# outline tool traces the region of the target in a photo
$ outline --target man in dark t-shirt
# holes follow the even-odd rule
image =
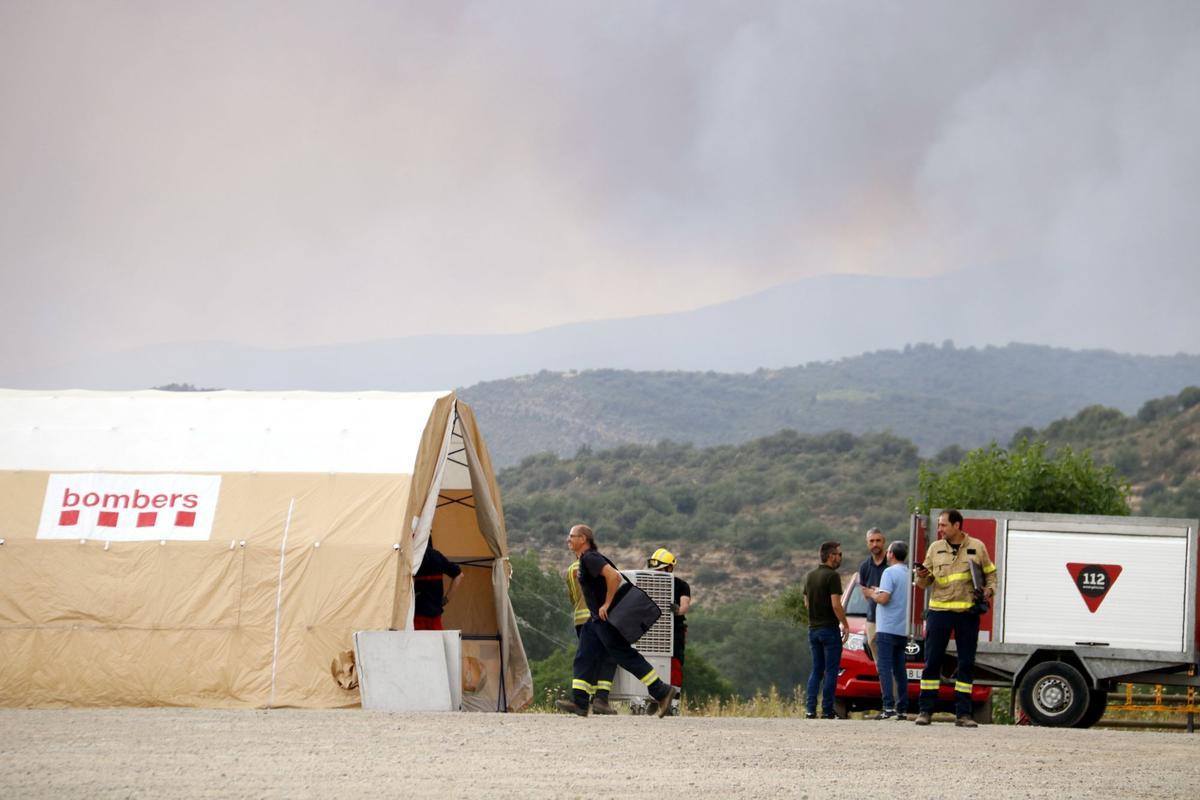
[[[876,646],[876,621],[877,605],[870,597],[868,589],[878,588],[884,571],[888,566],[884,550],[885,540],[882,531],[874,526],[866,533],[866,542],[868,549],[868,556],[860,565],[858,571],[859,584],[867,601],[867,609],[865,628],[865,638],[871,657],[875,658]]]
[[[566,543],[579,560],[577,578],[590,614],[580,630],[577,651],[573,666],[572,699],[555,701],[559,710],[587,717],[590,697],[595,693],[600,670],[610,658],[646,685],[650,694],[659,704],[659,716],[665,716],[675,695],[674,688],[661,680],[652,666],[632,646],[608,620],[608,612],[624,579],[608,559],[596,549],[593,531],[585,525],[575,525],[569,533]]]
[[[427,547],[420,566],[414,576],[415,597],[414,602],[414,630],[443,630],[441,616],[452,595],[463,579],[462,568],[448,559],[430,544]],[[444,589],[443,576],[448,576],[452,579],[449,589]]]
[[[804,587],[804,599],[809,618],[809,640],[812,657],[812,670],[808,679],[806,695],[806,718],[816,718],[818,692],[822,697],[822,718],[835,720],[834,701],[837,674],[843,645],[849,634],[849,625],[841,603],[842,585],[837,569],[843,560],[839,542],[822,543],[819,553],[821,564],[807,575]]]

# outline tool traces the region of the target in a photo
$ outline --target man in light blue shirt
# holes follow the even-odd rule
[[[887,550],[886,557],[888,565],[881,578],[879,587],[873,590],[864,589],[864,594],[877,604],[876,617],[877,642],[876,659],[882,691],[882,712],[874,718],[907,720],[908,686],[906,667],[906,627],[911,576],[907,565],[908,545],[901,541],[893,541]]]

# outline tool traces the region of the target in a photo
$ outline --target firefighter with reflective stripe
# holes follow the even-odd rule
[[[955,678],[955,702],[956,726],[971,728],[978,727],[972,716],[971,690],[980,619],[995,591],[997,572],[982,541],[969,537],[962,529],[963,517],[957,509],[948,509],[939,515],[937,528],[940,538],[929,546],[924,562],[916,569],[916,584],[922,588],[933,587],[929,595],[929,611],[926,622],[926,658],[922,676],[917,725],[930,725],[940,685],[940,669],[952,632],[956,641],[957,663]],[[984,581],[984,588],[976,590],[971,569],[976,564]]]
[[[580,564],[578,558],[567,568],[566,579],[569,597],[573,608],[573,620],[577,636],[582,626],[590,616],[577,576]]]
[[[615,661],[609,659],[599,669],[597,679],[594,685],[588,684],[585,689],[591,698],[592,714],[613,715],[617,713],[608,702],[616,667]],[[578,578],[580,563],[578,559],[567,568],[566,579],[569,597],[573,608],[573,618],[576,635],[578,641],[584,624],[591,617]]]
[[[578,647],[573,667],[572,699],[556,701],[558,710],[582,716],[588,715],[588,699],[594,693],[600,671],[606,661],[610,658],[645,684],[650,694],[659,704],[659,716],[665,716],[675,695],[675,689],[661,680],[651,665],[632,646],[608,620],[608,613],[623,579],[611,562],[596,549],[593,531],[585,525],[575,525],[569,532],[567,543],[580,562],[577,578],[589,610],[589,617],[580,630]]]

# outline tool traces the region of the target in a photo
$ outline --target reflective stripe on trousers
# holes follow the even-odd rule
[[[578,646],[573,667],[573,675],[576,680],[594,687],[603,679],[611,682],[615,666],[621,666],[646,684],[652,697],[659,699],[665,696],[670,689],[659,678],[650,663],[629,644],[611,624],[602,620],[589,619],[580,630]],[[585,706],[589,697],[588,691],[572,683],[575,703],[581,707]]]
[[[922,713],[932,713],[937,699],[940,682],[941,666],[952,632],[955,639],[957,650],[955,705],[956,716],[970,716],[973,710],[970,691],[973,681],[973,669],[977,645],[980,616],[974,613],[930,610],[926,623],[926,662],[922,672],[919,708]]]

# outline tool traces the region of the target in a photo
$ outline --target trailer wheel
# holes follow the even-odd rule
[[[1036,665],[1029,670],[1020,682],[1019,695],[1021,706],[1036,724],[1046,726],[1071,727],[1077,724],[1089,708],[1091,697],[1085,679],[1075,667],[1063,662],[1047,661]]]
[[[1108,694],[1107,689],[1091,689],[1089,693],[1090,697],[1087,708],[1080,720],[1073,725],[1077,728],[1089,728],[1096,724],[1103,716],[1107,708]]]

